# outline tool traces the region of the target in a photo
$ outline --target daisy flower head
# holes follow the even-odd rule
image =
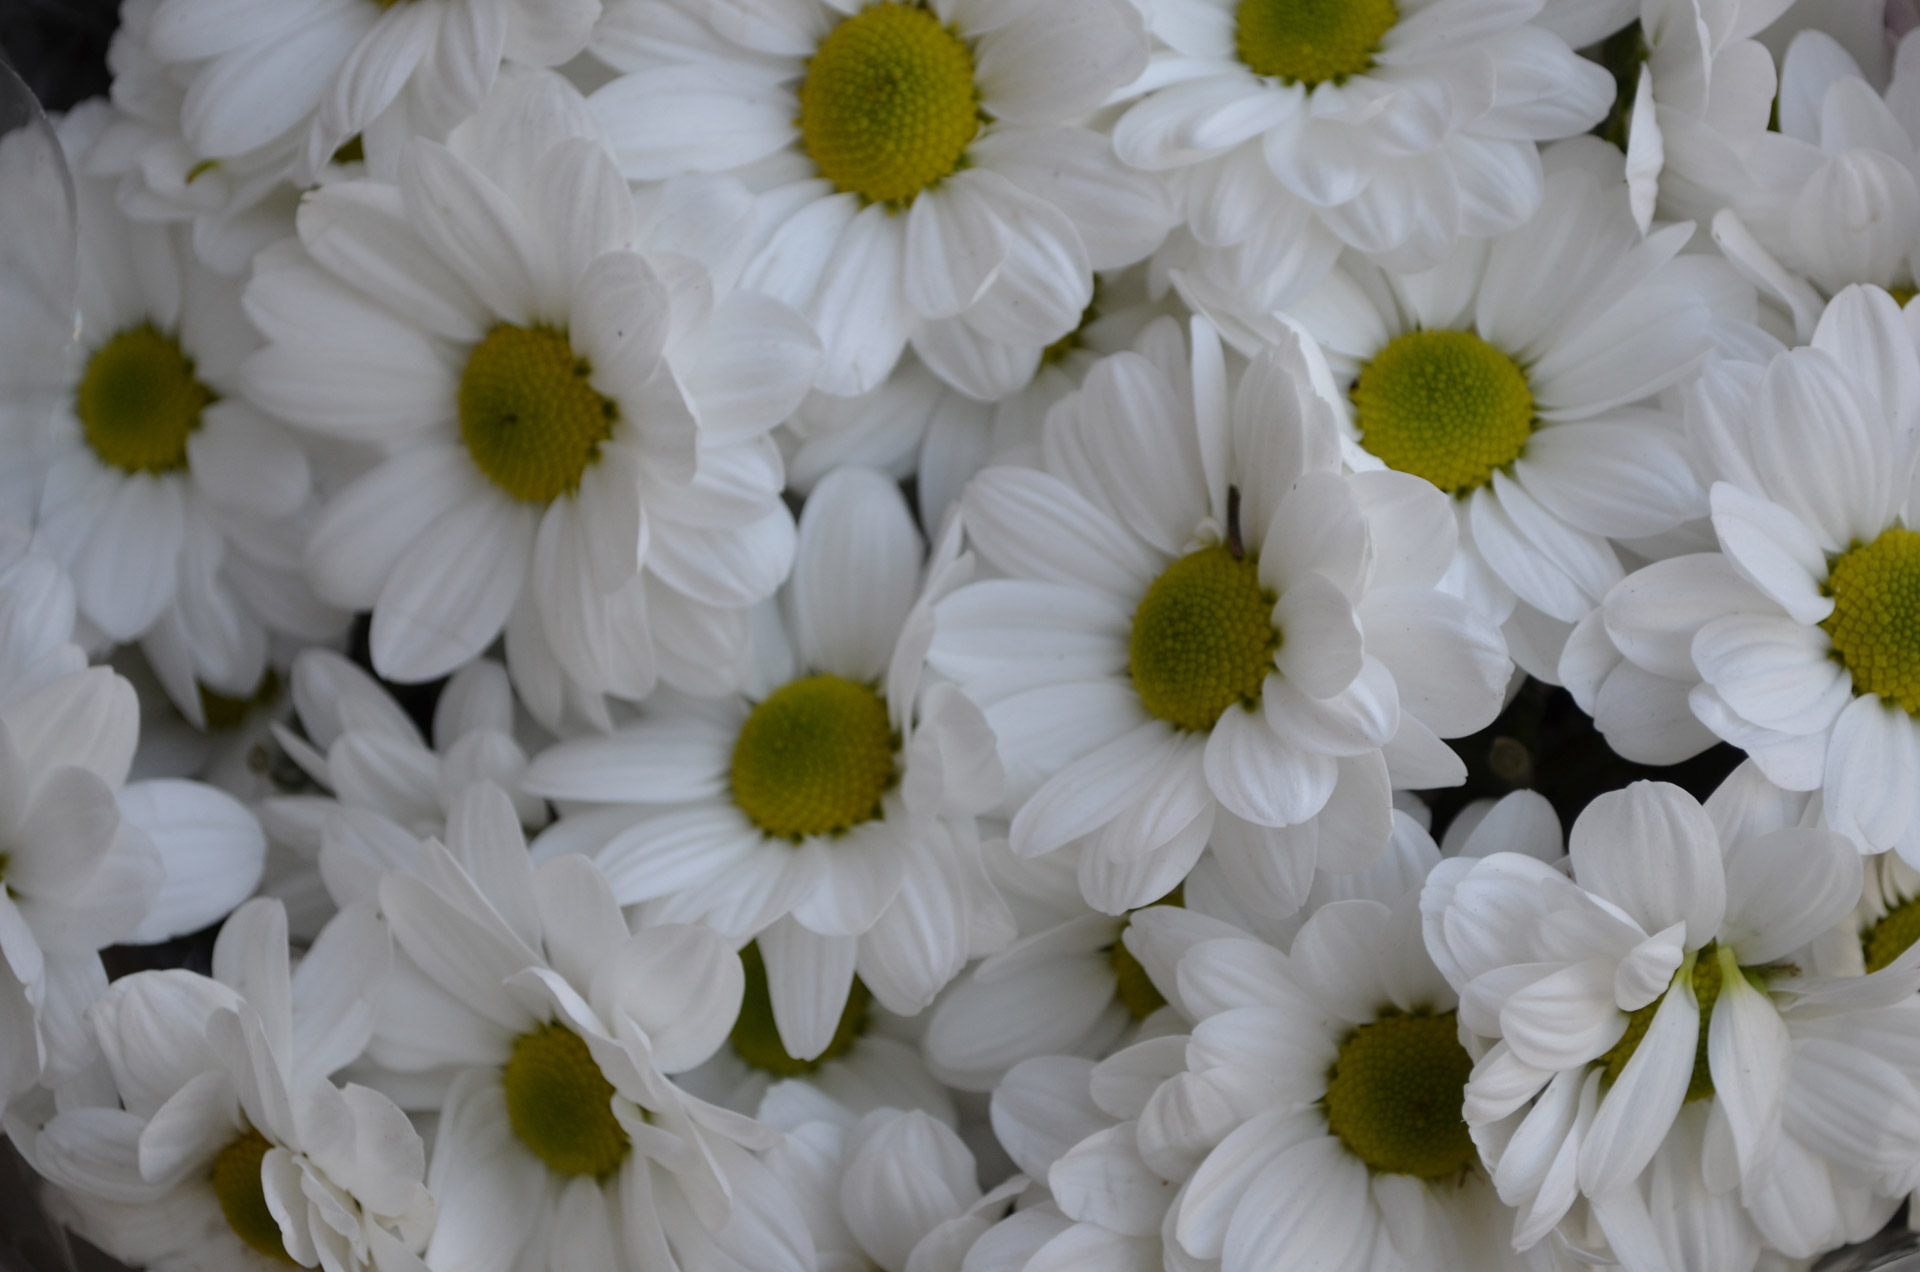
[[[260,257],[247,300],[270,342],[246,364],[248,392],[323,436],[379,445],[385,457],[326,504],[305,555],[317,591],[351,609],[370,610],[373,667],[391,680],[430,680],[466,663],[506,630],[508,665],[527,708],[550,725],[566,715],[607,727],[603,694],[642,698],[658,679],[707,691],[726,684],[744,647],[748,608],[776,588],[791,561],[793,521],[780,500],[781,460],[766,432],[798,402],[812,376],[817,347],[798,317],[772,300],[723,289],[708,265],[723,258],[745,193],[712,179],[680,183],[638,209],[576,91],[550,72],[512,72],[447,145],[417,139],[405,153],[397,188],[370,181],[340,182],[309,194],[301,210],[299,240]]]
[[[79,234],[79,338],[59,364],[52,422],[44,433],[29,406],[46,398],[46,366],[5,377],[7,492],[22,501],[11,513],[33,520],[40,544],[72,577],[81,617],[111,642],[138,643],[178,708],[197,725],[205,722],[202,692],[250,698],[266,674],[270,641],[276,633],[311,642],[335,635],[345,619],[313,598],[300,571],[300,552],[315,503],[308,462],[290,429],[241,397],[241,364],[261,343],[242,310],[238,285],[197,262],[179,229],[133,222],[115,206],[109,183],[82,175],[76,182]],[[84,154],[114,112],[97,102],[71,113],[60,123],[63,142],[75,157]]]
[[[754,640],[755,671],[745,694],[705,702],[661,697],[639,721],[608,736],[563,742],[535,757],[525,787],[550,799],[613,806],[561,822],[540,841],[539,853],[591,850],[621,899],[654,922],[700,922],[739,942],[757,937],[781,1047],[797,1061],[813,1062],[832,1044],[861,988],[893,1013],[915,1014],[987,943],[1011,938],[1011,924],[981,871],[974,816],[998,798],[1000,772],[991,736],[974,705],[948,685],[920,685],[934,602],[967,567],[951,540],[923,575],[921,539],[897,485],[870,470],[839,469],[816,487],[802,512],[796,568],[776,608],[763,609]]]
[[[603,875],[577,853],[533,866],[510,801],[497,787],[482,782],[458,798],[445,843],[422,842],[419,871],[393,870],[379,885],[378,905],[390,922],[398,952],[366,1058],[378,1073],[423,1076],[405,1088],[417,1098],[444,1091],[428,1182],[442,1218],[424,1258],[438,1270],[560,1266],[588,1257],[591,1266],[671,1269],[723,1257],[776,1272],[796,1272],[811,1265],[804,1222],[749,1151],[770,1147],[776,1137],[751,1120],[698,1100],[668,1079],[703,1062],[723,1043],[738,1012],[743,985],[739,958],[709,930],[679,924],[629,929]]]
[[[1540,5],[1453,0],[1173,0],[1154,6],[1150,26],[1162,47],[1132,91],[1140,95],[1114,125],[1115,148],[1128,164],[1177,176],[1189,230],[1216,268],[1233,269],[1277,305],[1292,300],[1330,266],[1343,243],[1398,271],[1422,271],[1439,263],[1460,237],[1482,238],[1516,229],[1537,213],[1543,192],[1537,142],[1582,133],[1602,118],[1614,95],[1610,77],[1535,22]]]
[[[1911,633],[1909,594],[1920,579],[1920,543],[1908,490],[1920,404],[1920,360],[1899,308],[1879,287],[1852,286],[1830,302],[1806,347],[1780,351],[1764,364],[1728,361],[1711,364],[1687,399],[1687,425],[1713,483],[1709,497],[1719,551],[1684,555],[1649,565],[1612,590],[1604,607],[1605,632],[1626,662],[1687,687],[1692,711],[1711,733],[1744,749],[1771,781],[1790,790],[1822,792],[1824,824],[1845,833],[1867,852],[1898,847],[1916,859],[1915,709],[1920,709],[1920,650]]]
[[[1120,165],[1107,138],[1079,123],[1145,68],[1148,48],[1142,17],[1128,0],[1057,0],[1042,6],[996,5],[980,0],[777,0],[769,4],[619,1],[596,29],[592,52],[624,73],[592,99],[625,174],[641,181],[695,172],[736,172],[759,192],[762,215],[745,282],[801,310],[818,331],[827,353],[816,385],[835,395],[863,394],[883,382],[910,340],[931,367],[963,389],[983,378],[1004,386],[1032,373],[1046,347],[1073,330],[1092,296],[1092,272],[1144,259],[1173,220],[1160,182]]]
[[[1511,667],[1496,627],[1437,586],[1453,554],[1454,517],[1433,487],[1397,473],[1346,474],[1341,463],[1334,403],[1313,386],[1299,340],[1257,357],[1232,386],[1214,328],[1197,319],[1191,346],[1109,356],[1048,413],[1038,468],[990,467],[973,480],[960,513],[972,546],[1003,576],[971,583],[940,602],[930,664],[980,703],[1000,743],[1013,853],[1034,857],[1079,844],[1079,884],[1092,906],[1114,916],[1162,897],[1184,878],[1207,845],[1245,859],[1272,906],[1287,913],[1303,898],[1317,861],[1338,869],[1362,869],[1384,849],[1391,831],[1391,787],[1457,783],[1464,770],[1439,739],[1479,729],[1496,714]]]
[[[1311,334],[1324,355],[1342,421],[1344,455],[1356,470],[1391,469],[1423,479],[1451,499],[1461,549],[1447,583],[1497,622],[1548,626],[1560,642],[1624,573],[1611,539],[1657,535],[1705,513],[1704,494],[1690,464],[1678,419],[1660,407],[1658,395],[1696,370],[1709,351],[1719,304],[1752,317],[1753,298],[1727,266],[1707,256],[1680,256],[1692,226],[1666,226],[1643,240],[1630,216],[1623,183],[1602,180],[1579,157],[1584,148],[1567,142],[1556,150],[1540,213],[1524,227],[1488,240],[1465,240],[1433,271],[1415,275],[1389,273],[1353,255],[1283,316],[1235,314],[1232,298],[1196,297],[1210,313],[1226,305],[1226,329],[1250,345],[1295,325]],[[1530,673],[1552,680],[1557,645],[1528,666]]]
[[[391,958],[387,931],[370,905],[342,913],[290,973],[285,914],[274,900],[255,899],[229,917],[214,946],[211,979],[182,969],[139,973],[104,988],[87,1015],[105,1061],[108,1101],[68,1103],[26,1145],[37,1168],[62,1187],[79,1231],[117,1257],[145,1267],[257,1272],[294,1263],[339,1272],[424,1268],[419,1257],[436,1215],[424,1183],[425,1150],[405,1114],[385,1097],[361,1085],[336,1086],[328,1075],[356,1059],[371,1030],[370,999],[379,992]]]

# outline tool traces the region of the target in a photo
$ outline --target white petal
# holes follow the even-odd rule
[[[1590,803],[1573,826],[1568,847],[1575,877],[1583,887],[1619,905],[1648,932],[1657,932],[1677,922],[1685,922],[1688,948],[1698,948],[1718,932],[1726,907],[1726,883],[1717,831],[1697,801],[1681,789],[1666,783],[1640,781],[1622,790],[1603,794]]]

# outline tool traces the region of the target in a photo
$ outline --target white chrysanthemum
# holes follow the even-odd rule
[[[1496,622],[1545,627],[1555,640],[1526,670],[1550,679],[1567,626],[1585,617],[1624,572],[1610,539],[1656,535],[1706,511],[1677,423],[1653,398],[1696,370],[1709,349],[1717,307],[1753,310],[1753,296],[1722,262],[1679,252],[1693,232],[1689,225],[1666,227],[1643,241],[1628,210],[1624,184],[1597,178],[1583,163],[1584,144],[1558,147],[1539,215],[1525,227],[1486,242],[1463,242],[1438,269],[1419,275],[1390,274],[1352,256],[1284,316],[1251,315],[1251,328],[1227,326],[1253,348],[1297,322],[1323,347],[1345,428],[1345,456],[1358,469],[1390,468],[1420,477],[1451,497],[1461,548],[1448,583]],[[1232,296],[1200,298],[1209,311],[1248,319]]]
[[[307,550],[316,589],[346,607],[372,610],[373,665],[392,680],[433,679],[472,659],[505,629],[509,667],[528,709],[549,724],[572,711],[606,727],[601,694],[644,697],[657,679],[709,691],[727,686],[746,643],[747,607],[771,593],[787,571],[793,542],[777,451],[765,434],[803,395],[817,356],[812,336],[790,310],[749,292],[721,294],[704,264],[726,256],[744,193],[715,181],[686,182],[658,194],[641,217],[575,90],[550,73],[507,74],[482,111],[448,143],[412,142],[395,188],[370,182],[337,183],[309,195],[299,216],[300,243],[262,255],[246,300],[271,341],[245,368],[248,391],[302,425],[335,438],[383,444],[390,456],[327,503]]]
[[[233,914],[214,945],[212,980],[184,970],[139,973],[105,988],[88,1014],[118,1103],[71,1103],[49,1121],[29,1147],[35,1165],[64,1188],[82,1234],[115,1256],[143,1267],[258,1272],[292,1263],[342,1272],[417,1270],[436,1210],[422,1182],[426,1152],[402,1110],[365,1086],[335,1087],[328,1075],[357,1058],[372,1028],[371,1001],[388,971],[391,950],[385,927],[369,905],[342,914],[290,975],[284,913],[275,901],[255,900]]]
[[[1295,908],[1317,863],[1357,870],[1377,858],[1391,834],[1390,788],[1458,782],[1465,770],[1438,738],[1473,732],[1496,714],[1510,669],[1498,630],[1460,600],[1435,588],[1453,555],[1454,516],[1432,486],[1397,473],[1344,474],[1333,404],[1311,386],[1298,340],[1255,360],[1231,391],[1214,329],[1196,321],[1192,368],[1180,348],[1110,356],[1048,414],[1040,468],[990,467],[969,486],[960,514],[973,545],[1008,577],[972,583],[941,602],[930,664],[981,703],[1002,747],[1014,853],[1035,857],[1081,840],[1080,885],[1093,907],[1115,915],[1165,896],[1185,876],[1208,844],[1278,911]]]
[[[919,690],[933,603],[965,565],[950,551],[933,563],[922,598],[922,545],[905,502],[894,483],[865,469],[840,469],[816,487],[803,512],[794,576],[783,594],[785,622],[768,608],[755,634],[756,669],[747,694],[720,701],[656,700],[658,709],[610,736],[565,742],[535,757],[525,787],[553,799],[626,806],[563,821],[539,845],[542,855],[574,848],[592,851],[622,900],[656,922],[701,921],[738,942],[757,937],[766,956],[774,1014],[786,1052],[805,1061],[823,1054],[841,1018],[856,973],[888,1010],[913,1015],[974,955],[1012,936],[980,868],[973,816],[997,798],[1001,772],[979,710],[947,684]]]
[[[60,367],[51,430],[43,447],[29,409],[49,396],[45,366],[5,379],[7,488],[30,499],[11,514],[34,518],[41,545],[72,574],[82,617],[113,642],[138,642],[178,708],[197,724],[205,722],[201,690],[244,699],[266,675],[269,640],[275,631],[311,642],[336,633],[345,620],[313,599],[301,574],[300,555],[314,506],[308,464],[291,431],[238,397],[241,363],[260,343],[240,307],[239,287],[195,261],[181,231],[133,222],[118,211],[106,182],[81,176],[78,181],[80,338]],[[74,155],[83,153],[113,112],[97,103],[62,120],[62,140]]]
[[[1687,400],[1688,428],[1710,476],[1712,517],[1721,551],[1680,556],[1645,567],[1612,590],[1604,607],[1606,634],[1625,660],[1655,679],[1645,691],[1689,687],[1692,710],[1711,732],[1747,751],[1771,780],[1791,790],[1822,790],[1826,823],[1873,851],[1920,843],[1920,722],[1920,647],[1907,616],[1920,589],[1920,539],[1908,488],[1920,409],[1920,358],[1897,305],[1878,287],[1851,287],[1827,306],[1809,346],[1779,353],[1764,365],[1727,361],[1711,365]]]
[[[1469,0],[1167,0],[1154,6],[1150,26],[1164,47],[1133,91],[1146,93],[1114,126],[1115,149],[1131,165],[1178,172],[1188,224],[1213,270],[1243,279],[1260,309],[1286,305],[1330,267],[1343,242],[1397,270],[1420,271],[1438,264],[1460,236],[1480,238],[1515,230],[1539,211],[1543,181],[1536,142],[1581,133],[1601,119],[1614,94],[1609,75],[1532,21],[1540,6]]]
[[[743,281],[791,304],[815,325],[827,350],[817,387],[840,396],[867,392],[882,383],[910,340],[930,367],[968,386],[1013,387],[1031,375],[1045,347],[1074,329],[1092,295],[1092,271],[1131,264],[1153,250],[1173,217],[1160,181],[1121,166],[1105,137],[1077,123],[1141,72],[1148,53],[1142,18],[1127,0],[1054,0],[1030,7],[982,1],[767,0],[763,3],[631,0],[610,5],[591,48],[625,73],[593,96],[623,170],[631,179],[656,180],[693,172],[736,172],[761,194],[757,246]]]
[[[1775,1149],[1790,1139],[1813,1144],[1816,1157],[1832,1153],[1835,1119],[1867,1119],[1871,1105],[1831,1073],[1832,1058],[1802,1040],[1872,1027],[1871,1019],[1828,1020],[1837,1012],[1882,1008],[1912,994],[1920,979],[1910,957],[1873,977],[1816,978],[1801,974],[1807,947],[1845,919],[1860,898],[1860,860],[1843,838],[1717,797],[1708,811],[1675,786],[1640,783],[1596,798],[1574,825],[1570,842],[1571,880],[1555,868],[1511,854],[1440,865],[1423,893],[1428,948],[1461,998],[1461,1025],[1485,1043],[1466,1089],[1465,1111],[1503,1198],[1519,1210],[1513,1242],[1531,1247],[1583,1197],[1606,1226],[1616,1224],[1607,1209],[1654,1159],[1686,1103],[1712,1098],[1721,1141],[1713,1149],[1717,1193],[1738,1181],[1755,1220],[1801,1186],[1804,1153]],[[1858,1153],[1880,1153],[1884,1138],[1860,1147]],[[1857,1160],[1851,1151],[1834,1159],[1844,1169]]]
[[[724,1042],[737,1014],[743,980],[738,958],[709,930],[673,924],[630,930],[605,879],[586,858],[569,854],[534,868],[511,804],[499,788],[480,782],[457,799],[447,845],[419,844],[419,871],[393,870],[380,883],[378,897],[399,951],[366,1058],[386,1074],[425,1076],[401,1087],[413,1098],[444,1090],[428,1182],[442,1217],[425,1259],[434,1272],[503,1272],[516,1267],[697,1267],[721,1258],[771,1272],[803,1272],[812,1262],[806,1229],[791,1200],[748,1151],[769,1147],[777,1137],[749,1119],[705,1103],[677,1088],[665,1074],[695,1068]]]

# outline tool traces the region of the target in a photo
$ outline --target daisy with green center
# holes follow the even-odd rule
[[[1438,264],[1460,238],[1483,238],[1514,230],[1537,214],[1543,193],[1537,143],[1584,132],[1602,117],[1613,97],[1611,78],[1543,26],[1538,6],[1486,0],[1171,0],[1153,7],[1150,25],[1161,46],[1114,128],[1115,148],[1127,164],[1172,175],[1182,199],[1195,271],[1246,292],[1258,308],[1284,307],[1325,274],[1344,244],[1397,271],[1421,271]]]
[[[709,693],[729,687],[745,650],[748,607],[773,592],[791,563],[793,523],[779,497],[782,464],[766,432],[798,402],[813,374],[818,347],[796,314],[763,297],[716,287],[748,210],[746,192],[719,180],[688,181],[653,192],[639,208],[601,145],[583,99],[557,75],[521,70],[504,75],[482,112],[453,132],[448,145],[413,143],[395,188],[369,181],[335,183],[309,196],[299,217],[300,239],[261,258],[247,300],[270,341],[245,367],[248,392],[327,438],[379,444],[386,457],[331,499],[317,521],[305,557],[317,591],[350,609],[372,609],[371,659],[381,675],[404,681],[438,678],[472,659],[503,632],[515,686],[536,718],[609,726],[602,694],[640,699],[660,680]]]
[[[791,304],[810,319],[827,350],[817,386],[834,395],[862,394],[881,384],[911,340],[929,365],[964,389],[989,381],[1001,389],[1031,374],[1046,347],[1074,329],[1091,296],[1093,272],[1139,261],[1157,246],[1173,217],[1160,181],[1121,166],[1104,137],[1079,123],[1145,68],[1148,42],[1138,9],[1123,0],[1054,0],[1043,6],[998,6],[985,0],[771,0],[762,3],[614,0],[589,47],[623,73],[592,99],[623,170],[633,180],[659,180],[694,172],[736,172],[759,193],[761,215],[743,282]]]
[[[239,286],[197,262],[182,230],[133,222],[116,207],[110,182],[83,176],[76,181],[79,239],[79,336],[63,360],[10,368],[0,380],[0,431],[5,512],[33,522],[42,548],[71,574],[81,617],[113,643],[138,643],[176,706],[196,725],[205,725],[202,691],[246,698],[261,682],[275,634],[308,642],[336,637],[345,619],[312,597],[300,569],[300,549],[315,506],[308,461],[289,428],[242,398],[240,367],[261,342],[241,308]],[[62,142],[78,163],[116,112],[96,102],[62,119]],[[50,429],[35,408],[52,407]]]
[[[1420,478],[1450,498],[1459,526],[1460,553],[1446,584],[1507,629],[1516,657],[1531,674],[1550,680],[1570,626],[1586,616],[1624,572],[1611,541],[1658,535],[1706,512],[1675,414],[1661,409],[1656,395],[1696,371],[1709,349],[1719,304],[1752,314],[1752,296],[1723,263],[1698,255],[1679,257],[1692,227],[1670,226],[1642,240],[1616,172],[1602,177],[1588,166],[1589,147],[1569,141],[1551,151],[1542,208],[1527,226],[1484,242],[1463,242],[1431,273],[1388,273],[1352,256],[1284,315],[1251,313],[1234,297],[1197,297],[1250,350],[1302,328],[1316,339],[1341,400],[1346,459],[1357,470],[1391,469]]]
[[[1314,388],[1298,341],[1256,358],[1233,385],[1214,329],[1197,320],[1192,353],[1180,345],[1106,357],[1046,419],[1039,468],[991,467],[973,480],[960,512],[970,541],[1003,576],[969,584],[941,602],[930,664],[979,702],[998,739],[1009,782],[1001,804],[1014,854],[1033,858],[1079,844],[1079,883],[1093,907],[1114,916],[1150,903],[1180,883],[1208,845],[1242,860],[1264,903],[1287,914],[1304,898],[1316,864],[1352,871],[1373,862],[1391,835],[1390,788],[1455,783],[1464,773],[1440,739],[1479,729],[1496,713],[1510,668],[1498,630],[1437,585],[1453,557],[1454,517],[1433,487],[1398,473],[1344,473],[1333,402]]]
[[[335,1084],[329,1076],[358,1058],[372,1028],[368,1001],[381,991],[392,948],[384,924],[369,904],[341,913],[290,973],[285,914],[277,902],[257,898],[228,917],[214,946],[211,978],[181,970],[138,973],[106,987],[87,1014],[108,1078],[105,1094],[70,1100],[24,1146],[38,1170],[61,1185],[80,1232],[109,1253],[132,1264],[246,1272],[300,1265],[350,1272],[425,1272],[420,1254],[435,1223],[435,1205],[423,1183],[425,1147],[399,1107],[365,1086]]]
[[[1685,555],[1648,566],[1613,589],[1602,612],[1607,636],[1626,661],[1672,685],[1711,734],[1745,749],[1770,780],[1792,791],[1820,791],[1823,821],[1870,853],[1896,848],[1920,862],[1920,652],[1920,534],[1908,482],[1914,461],[1913,422],[1920,405],[1920,362],[1897,304],[1879,287],[1853,286],[1839,293],[1820,318],[1810,346],[1777,353],[1764,364],[1728,361],[1711,365],[1687,400],[1687,423],[1712,478],[1711,510],[1720,551]]]
[[[693,1069],[724,1043],[740,1008],[741,962],[712,931],[682,924],[629,928],[603,875],[579,854],[533,866],[511,801],[491,783],[479,783],[455,800],[445,847],[430,839],[419,846],[419,869],[391,871],[379,884],[379,908],[391,923],[398,952],[366,1059],[388,1075],[425,1075],[402,1085],[419,1100],[444,1092],[428,1181],[441,1218],[425,1257],[431,1269],[501,1272],[517,1267],[677,1268],[719,1258],[771,1272],[802,1272],[812,1264],[805,1225],[784,1192],[751,1155],[777,1139],[757,1123],[692,1097],[666,1075]]]
[[[655,922],[704,922],[739,944],[756,937],[781,1045],[789,1056],[810,1063],[829,1050],[857,985],[891,1012],[912,1016],[972,957],[1011,937],[1010,923],[981,871],[974,814],[995,801],[1001,777],[991,737],[977,709],[949,685],[920,686],[933,602],[965,568],[951,541],[923,578],[921,539],[898,487],[875,472],[839,469],[814,489],[802,513],[794,574],[775,607],[761,610],[754,640],[755,667],[745,693],[716,701],[659,696],[638,722],[604,737],[564,742],[535,757],[525,786],[554,800],[603,806],[562,820],[540,840],[538,854],[591,851],[621,900]]]

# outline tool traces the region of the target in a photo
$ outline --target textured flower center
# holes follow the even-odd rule
[[[286,1250],[281,1229],[271,1213],[264,1195],[261,1161],[273,1145],[257,1131],[249,1129],[215,1155],[210,1176],[213,1190],[223,1215],[233,1232],[250,1248],[263,1255],[294,1263]]]
[[[1490,482],[1494,471],[1520,457],[1534,424],[1534,401],[1524,375],[1513,360],[1470,331],[1424,330],[1406,333],[1392,340],[1362,371],[1352,391],[1362,445],[1390,467],[1425,478],[1447,493],[1461,493]]]
[[[498,486],[517,499],[542,504],[576,490],[586,469],[597,459],[600,446],[611,435],[618,413],[616,405],[589,386],[590,365],[575,355],[565,333],[548,328],[502,324],[494,328],[471,352],[457,392],[461,435],[477,466]]]
[[[1116,996],[1134,1020],[1143,1020],[1168,1003],[1142,965],[1126,944],[1123,937],[1135,911],[1129,913],[1127,920],[1109,951],[1109,964],[1116,980]],[[1184,907],[1184,885],[1178,883],[1170,892],[1149,905]]]
[[[630,1140],[609,1106],[616,1091],[597,1066],[584,1040],[564,1026],[548,1022],[517,1039],[502,1076],[511,1127],[524,1146],[555,1172],[566,1175],[587,1175],[602,1178],[615,1172],[629,1152]]]
[[[899,205],[961,168],[966,148],[979,130],[981,118],[972,57],[964,42],[925,8],[886,0],[843,21],[830,32],[810,61],[799,94],[803,148],[828,180],[870,202]]]
[[[822,674],[790,682],[761,702],[742,725],[732,756],[731,780],[734,803],[768,836],[791,839],[842,833],[881,814],[881,797],[895,778],[894,740],[884,702],[874,690],[834,675]]]
[[[1871,926],[1861,937],[1867,972],[1879,971],[1893,962],[1920,938],[1920,898],[1910,898],[1900,903]]]
[[[763,955],[754,941],[740,952],[746,983],[740,1012],[729,1038],[733,1050],[749,1066],[784,1078],[805,1074],[846,1053],[866,1029],[871,991],[856,977],[852,982],[850,992],[831,1041],[819,1055],[809,1060],[796,1059],[785,1050],[775,1021]]]
[[[1197,550],[1174,562],[1148,589],[1134,615],[1129,646],[1129,670],[1145,709],[1184,730],[1209,730],[1232,704],[1257,705],[1280,638],[1271,618],[1275,598],[1261,587],[1253,555],[1237,557],[1223,544]]]
[[[1237,11],[1236,49],[1241,61],[1257,74],[1312,86],[1327,81],[1338,82],[1369,69],[1383,38],[1399,17],[1393,0],[1242,0]]]
[[[1436,1179],[1457,1173],[1476,1161],[1476,1150],[1462,1115],[1463,1090],[1474,1063],[1457,1038],[1456,1014],[1392,1013],[1357,1028],[1341,1045],[1329,1075],[1325,1105],[1330,1131],[1373,1172]]]
[[[1851,548],[1832,563],[1825,591],[1835,601],[1832,613],[1819,624],[1830,636],[1835,654],[1850,672],[1855,694],[1874,694],[1913,713],[1920,713],[1920,532],[1892,526],[1868,544]]]
[[[1682,975],[1690,975],[1693,991],[1699,1007],[1699,1029],[1693,1070],[1685,1099],[1692,1101],[1712,1096],[1714,1090],[1708,1059],[1707,1042],[1712,1009],[1722,985],[1723,969],[1717,942],[1710,942],[1694,955],[1690,970],[1685,964],[1675,973],[1675,983]],[[1617,1043],[1596,1062],[1605,1066],[1605,1081],[1610,1084],[1617,1079],[1641,1042],[1666,994],[1664,992],[1657,1000],[1629,1014],[1627,1028]]]
[[[91,356],[76,393],[76,410],[86,441],[104,464],[129,472],[165,472],[186,466],[188,437],[199,427],[204,409],[218,399],[195,375],[195,365],[175,339],[147,323],[117,333]]]

